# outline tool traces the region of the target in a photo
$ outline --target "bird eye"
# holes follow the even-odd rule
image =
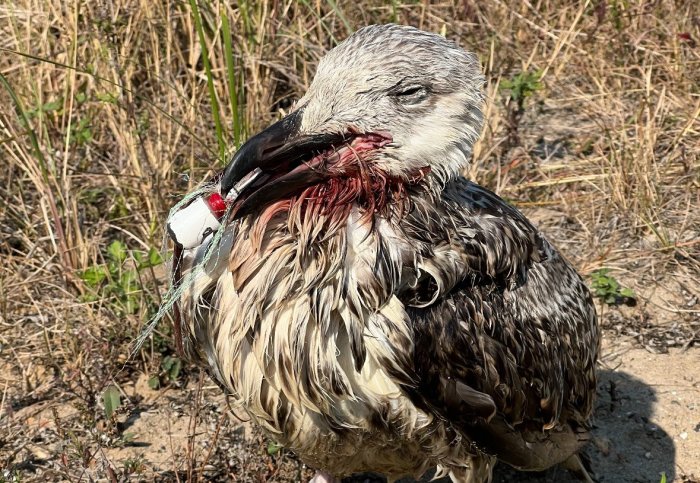
[[[411,104],[416,104],[422,101],[426,98],[428,94],[428,90],[425,86],[419,85],[413,85],[415,86],[410,86],[398,91],[393,93],[393,97],[398,101],[404,104],[410,105]]]

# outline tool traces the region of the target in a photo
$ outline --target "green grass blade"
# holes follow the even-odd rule
[[[240,147],[241,137],[240,115],[238,99],[240,90],[238,82],[235,70],[235,65],[232,46],[232,37],[228,17],[222,8],[221,14],[222,24],[222,32],[224,43],[224,50],[228,80],[230,106],[232,114],[232,123],[234,142],[236,149]]]
[[[189,0],[192,11],[196,29],[200,42],[202,59],[204,66],[207,79],[207,84],[209,92],[213,119],[215,124],[216,133],[219,149],[220,159],[224,162],[226,149],[226,142],[224,138],[224,134],[219,112],[219,104],[214,85],[214,81],[205,37],[200,12],[196,0]]]
[[[257,45],[257,41],[253,32],[252,23],[250,18],[248,2],[245,0],[239,1],[239,11],[243,20],[245,35],[250,42]]]
[[[8,93],[13,101],[16,113],[21,120],[29,136],[31,144],[41,171],[42,176],[47,185],[49,185],[49,169],[43,154],[39,145],[38,139],[24,108],[19,98],[7,79],[1,72],[0,74],[0,83]]]
[[[39,144],[38,139],[19,97],[14,90],[4,75],[0,72],[0,84],[3,86],[10,96],[14,105],[16,113],[21,120],[29,136],[42,177],[48,191],[46,195],[49,201],[49,206],[54,222],[54,227],[59,247],[60,247],[58,254],[65,267],[69,268],[73,267],[67,255],[68,251],[63,225],[59,212],[55,198],[51,190],[52,184],[48,165]]]
[[[347,18],[343,12],[333,0],[327,0],[329,4],[333,10],[343,24],[347,30],[349,34],[355,32]]]
[[[342,11],[338,6],[334,0],[327,0],[327,2],[331,7],[336,14],[340,19],[346,28],[349,34],[353,34],[354,30]]]

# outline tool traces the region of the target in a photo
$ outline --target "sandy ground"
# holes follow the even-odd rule
[[[666,354],[657,354],[643,348],[631,337],[605,336],[600,368],[600,377],[593,443],[586,450],[595,479],[600,482],[659,482],[664,472],[668,481],[689,482],[700,481],[700,349],[671,349]],[[82,479],[109,475],[109,467],[125,481],[146,481],[157,475],[161,481],[176,481],[178,476],[186,480],[189,461],[195,461],[193,473],[216,481],[299,481],[308,478],[312,472],[283,450],[271,457],[267,442],[249,425],[232,417],[217,387],[205,385],[199,392],[194,379],[183,389],[150,390],[143,375],[135,383],[122,387],[129,397],[130,409],[122,415],[113,441],[102,435],[102,445]],[[22,408],[11,415],[15,422],[22,422],[34,437],[20,451],[26,454],[26,469],[40,481],[44,478],[56,479],[58,475],[45,467],[56,453],[76,450],[70,448],[71,434],[65,428],[81,411],[74,405],[38,402]],[[500,465],[496,472],[495,482],[571,482],[576,481],[566,470],[555,468],[544,474],[521,474]],[[377,478],[363,476],[345,480],[348,482],[383,481]]]
[[[596,480],[603,482],[659,482],[663,471],[669,481],[700,481],[700,354],[697,349],[686,351],[672,350],[667,354],[654,354],[645,349],[636,347],[633,341],[606,338],[600,373],[593,442],[586,450]],[[511,472],[502,472],[496,481],[538,481],[559,482],[577,481],[561,470],[555,470],[538,478],[515,478]]]

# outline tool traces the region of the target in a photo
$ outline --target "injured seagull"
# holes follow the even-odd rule
[[[576,453],[586,440],[596,387],[595,367],[599,345],[596,315],[587,287],[572,267],[520,212],[489,191],[462,177],[482,125],[483,79],[477,58],[440,36],[400,25],[364,27],[323,57],[310,88],[288,116],[252,138],[239,149],[208,197],[185,208],[169,227],[176,242],[175,284],[189,273],[194,279],[180,291],[175,318],[180,350],[206,367],[212,376],[269,436],[297,454],[305,463],[323,472],[314,479],[320,482],[362,471],[382,472],[391,480],[407,475],[419,476],[434,465],[457,482],[489,481],[496,460],[522,470],[541,470],[562,462],[579,463]],[[223,234],[210,259],[201,255],[217,229]],[[182,221],[186,218],[200,220],[195,228]]]

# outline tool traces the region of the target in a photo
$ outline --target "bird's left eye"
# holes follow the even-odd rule
[[[416,104],[423,101],[428,95],[428,90],[425,86],[419,85],[415,85],[413,86],[409,86],[402,89],[393,93],[393,97],[398,101],[403,104],[408,105]]]

